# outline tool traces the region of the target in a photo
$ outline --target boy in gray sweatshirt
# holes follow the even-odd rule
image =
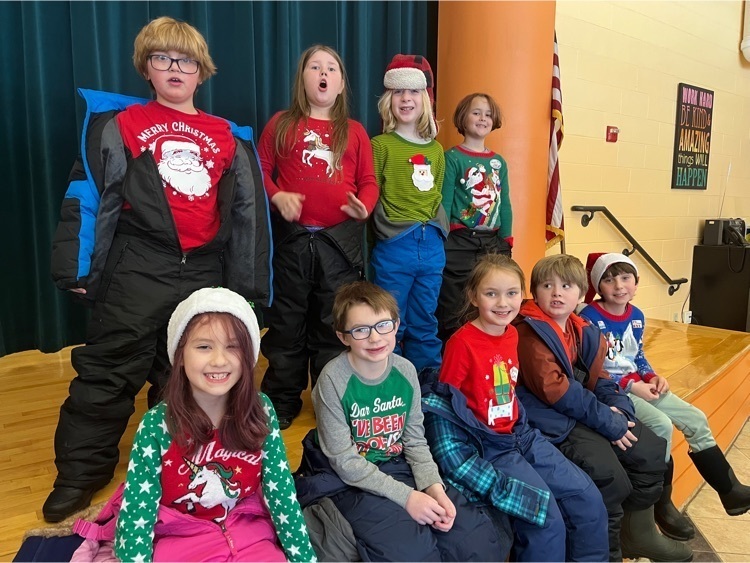
[[[492,521],[477,507],[472,505],[457,491],[444,485],[425,439],[419,385],[415,368],[408,360],[394,354],[399,317],[396,301],[388,292],[368,282],[355,282],[339,288],[333,306],[333,322],[337,336],[349,349],[327,364],[322,371],[312,394],[317,421],[320,447],[338,477],[351,488],[344,494],[336,495],[333,500],[352,527],[360,548],[385,560],[503,560]]]

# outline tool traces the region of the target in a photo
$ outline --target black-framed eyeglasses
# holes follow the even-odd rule
[[[186,74],[194,74],[198,72],[200,64],[197,60],[188,58],[175,59],[162,54],[154,54],[147,56],[153,69],[159,71],[169,71],[174,63],[176,63],[179,70]]]
[[[366,326],[356,326],[349,330],[342,331],[343,334],[349,334],[354,340],[363,340],[369,338],[372,330],[374,329],[378,334],[383,335],[393,332],[395,330],[397,319],[389,319],[378,322],[374,325]]]

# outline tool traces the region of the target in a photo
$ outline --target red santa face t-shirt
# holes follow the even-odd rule
[[[117,123],[125,144],[135,157],[148,150],[153,154],[174,220],[182,250],[187,252],[212,240],[219,228],[219,217],[217,201],[218,182],[223,174],[231,165],[236,145],[228,122],[200,111],[196,115],[188,114],[166,107],[154,101],[144,105],[133,105],[117,115]]]

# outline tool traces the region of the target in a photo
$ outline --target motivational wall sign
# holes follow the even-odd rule
[[[711,136],[711,132],[714,92],[679,82],[678,88],[673,165],[671,185],[672,189],[707,189],[707,184]]]

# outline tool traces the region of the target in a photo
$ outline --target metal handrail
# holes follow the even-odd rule
[[[630,256],[636,252],[640,252],[644,258],[651,266],[670,286],[668,292],[670,296],[674,294],[679,289],[681,285],[688,282],[688,278],[671,279],[649,254],[614,216],[605,206],[572,206],[571,211],[589,213],[581,217],[581,223],[583,227],[587,227],[597,211],[603,213],[628,241],[631,245],[633,249],[625,249],[621,252],[626,256]]]

